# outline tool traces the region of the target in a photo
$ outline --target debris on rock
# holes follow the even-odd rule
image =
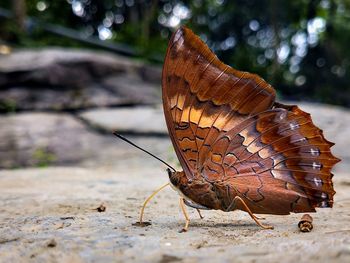
[[[313,223],[312,225],[313,218],[308,214],[304,214],[298,224],[298,226],[301,232],[310,232],[313,228]]]

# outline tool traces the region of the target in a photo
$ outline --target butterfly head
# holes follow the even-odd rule
[[[184,172],[182,171],[180,172],[176,171],[172,171],[172,170],[168,168],[167,171],[169,178],[170,181],[172,186],[178,189],[180,188],[180,186],[184,183],[182,182],[184,179]]]
[[[207,192],[207,185],[203,184],[204,183],[197,184],[192,180],[187,178],[187,177],[184,171],[173,171],[169,169],[167,169],[171,187],[183,198],[185,199],[185,204],[191,207],[195,208],[208,210],[209,208],[205,204],[201,204],[199,199],[195,198],[198,192],[201,193],[202,191]],[[192,196],[194,192],[195,196]]]
[[[170,170],[172,169],[167,168],[167,172],[169,177],[170,183],[171,181],[172,186],[177,186],[178,184],[178,179],[177,181],[178,176],[175,175],[179,172],[175,171]]]
[[[172,169],[167,169],[168,174],[171,185],[171,186],[175,191],[179,193],[179,195],[187,199],[189,199],[183,191],[185,187],[188,183],[187,177],[186,177],[184,172],[182,170],[181,172],[175,171],[170,170]]]

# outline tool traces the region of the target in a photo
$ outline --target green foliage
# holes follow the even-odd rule
[[[50,165],[56,160],[56,156],[47,149],[45,148],[39,148],[35,150],[33,154],[33,160],[36,166],[39,167],[46,167]]]
[[[5,100],[0,100],[0,112],[12,113],[16,111],[16,102],[10,99],[3,99]]]

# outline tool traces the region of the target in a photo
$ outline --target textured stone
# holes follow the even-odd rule
[[[0,111],[25,110],[48,110],[77,109],[101,106],[107,106],[139,104],[151,104],[159,102],[161,69],[157,67],[152,66],[109,53],[85,51],[69,49],[44,49],[42,50],[19,50],[5,56],[0,56]]]
[[[101,142],[100,137],[91,132],[79,121],[73,117],[67,114],[39,113],[25,113],[5,116],[0,117],[0,168],[10,168],[26,166],[43,166],[57,164],[72,164],[93,156],[95,146]]]
[[[191,222],[187,233],[179,233],[185,222],[178,204],[179,195],[169,187],[154,197],[145,209],[144,220],[152,224],[144,228],[132,225],[139,220],[139,210],[145,198],[151,194],[154,190],[168,181],[166,173],[160,169],[160,165],[144,166],[139,162],[133,162],[131,157],[126,165],[118,165],[113,169],[105,167],[87,169],[70,167],[64,168],[23,169],[0,172],[0,262],[121,262],[167,262],[171,259],[183,262],[282,262],[325,262],[349,262],[349,225],[350,203],[349,178],[347,174],[339,174],[335,176],[336,201],[333,209],[319,209],[314,215],[314,229],[309,233],[301,233],[297,226],[302,214],[294,214],[287,216],[264,215],[264,223],[273,225],[275,230],[261,230],[245,212],[201,211],[205,219],[200,219],[195,209],[187,208]],[[106,212],[100,213],[95,210],[102,202],[107,207]],[[58,243],[54,248],[46,245],[53,239]]]
[[[131,107],[112,109],[98,109],[90,110],[82,112],[79,116],[90,125],[109,132],[113,131],[134,133],[141,134],[148,134],[152,133],[157,134],[166,134],[168,133],[164,117],[163,111],[160,106],[156,108],[152,107],[139,107],[131,108]]]

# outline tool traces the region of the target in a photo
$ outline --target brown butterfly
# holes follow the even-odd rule
[[[168,169],[170,183],[181,195],[180,204],[186,218],[185,232],[188,227],[189,219],[184,207],[184,203],[198,209],[214,209],[229,212],[238,209],[249,213],[258,225],[264,228],[273,228],[261,224],[255,214],[267,214],[286,215],[291,213],[316,212],[315,208],[332,207],[334,193],[331,169],[340,160],[332,155],[330,149],[334,144],[325,139],[322,131],[314,125],[309,114],[294,106],[283,105],[275,101],[276,93],[274,88],[257,75],[236,70],[222,63],[208,47],[188,28],[182,27],[174,33],[169,43],[163,68],[162,81],[163,104],[166,122],[173,145],[183,170],[179,172]],[[145,203],[142,209],[140,222],[142,222],[143,209],[147,203],[157,190]]]

